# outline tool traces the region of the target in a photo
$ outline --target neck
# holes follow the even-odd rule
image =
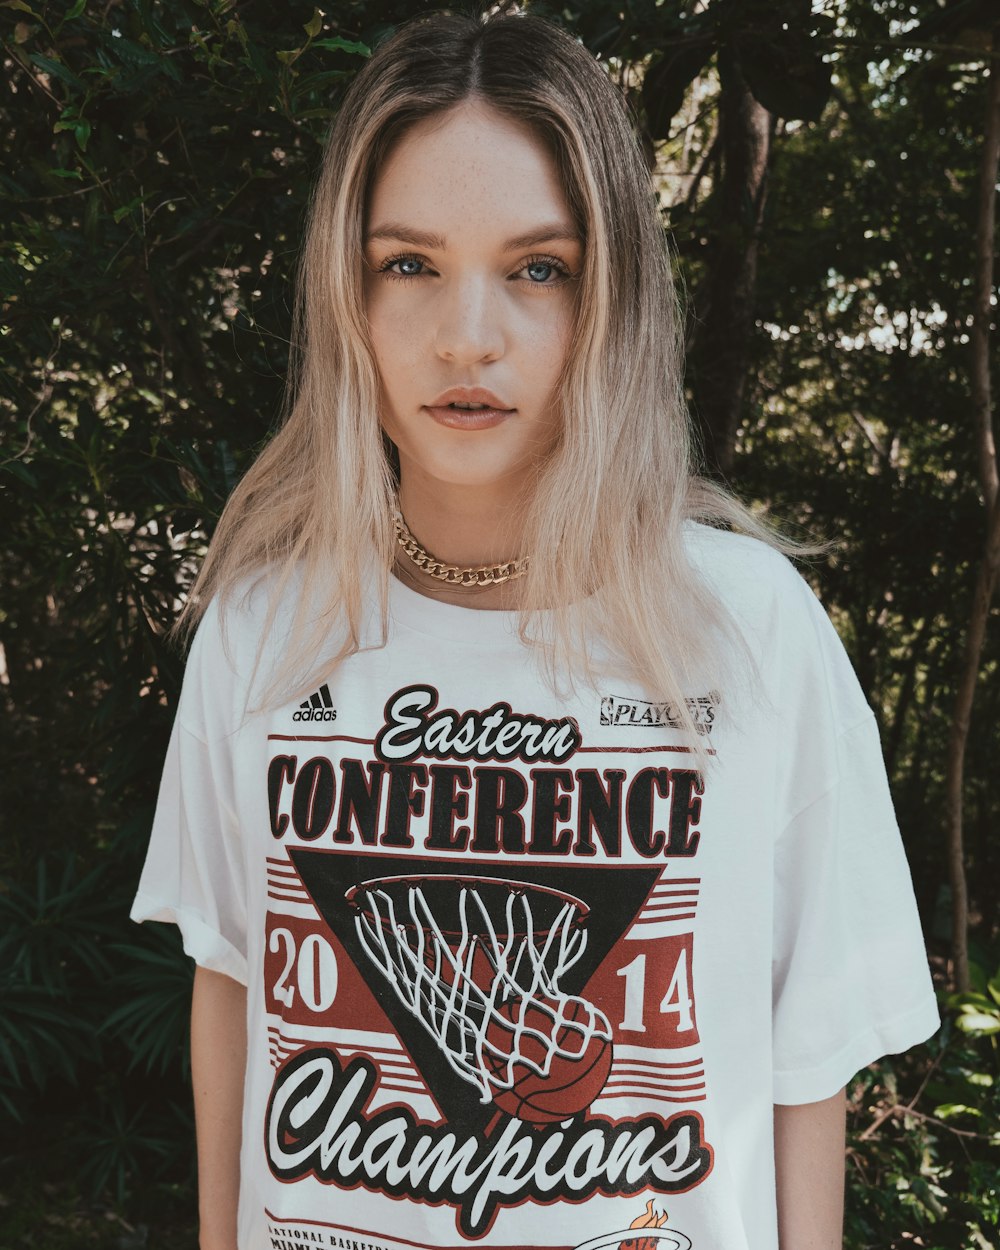
[[[520,557],[523,528],[521,522],[524,512],[524,491],[443,485],[406,475],[400,485],[399,506],[408,528],[421,546],[439,560],[462,568],[495,565]],[[397,549],[396,575],[421,593],[462,606],[486,609],[513,609],[519,606],[520,578],[490,586],[452,586],[419,569],[401,549]]]
[[[407,525],[420,544],[444,562],[464,567],[496,564],[520,557],[523,538],[524,491],[500,493],[472,487],[444,487],[436,483],[411,484],[404,478],[399,491],[400,507]]]

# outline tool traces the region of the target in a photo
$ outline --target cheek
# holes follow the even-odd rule
[[[553,380],[560,370],[568,350],[572,335],[572,308],[563,308],[544,310],[544,314],[532,318],[530,324],[525,325],[522,337],[522,343],[530,358],[532,367],[536,374],[551,375]]]
[[[367,313],[369,332],[376,363],[384,388],[391,393],[412,374],[413,365],[422,356],[418,339],[419,321],[410,316],[405,316],[388,301],[373,300],[368,304]]]

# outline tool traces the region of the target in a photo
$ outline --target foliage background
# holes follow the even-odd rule
[[[298,238],[325,131],[360,60],[396,23],[429,7],[410,0],[350,0],[323,8],[249,0],[3,0],[0,163],[0,411],[4,424],[0,496],[2,837],[0,853],[0,1111],[5,1118],[0,1247],[178,1247],[193,1243],[193,1131],[185,1047],[191,970],[170,927],[130,925],[126,917],[139,872],[184,661],[162,642],[227,494],[273,427],[280,409]],[[741,493],[838,544],[836,554],[808,571],[835,618],[878,717],[928,944],[943,995],[950,989],[943,779],[950,713],[983,529],[968,376],[977,173],[985,122],[990,15],[985,1],[737,0],[538,3],[527,7],[563,23],[606,61],[628,92],[651,157],[689,302],[690,396],[699,419],[710,411],[707,329],[724,312],[711,284],[735,228],[719,134],[734,57],[772,115],[766,204],[756,234],[752,298],[729,475]],[[924,1047],[860,1073],[851,1089],[848,1246],[998,1247],[1000,944],[997,630],[984,653],[967,759],[965,806],[974,992],[943,997],[946,1026]]]

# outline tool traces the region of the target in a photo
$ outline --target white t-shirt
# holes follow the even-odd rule
[[[217,603],[210,605],[192,645],[133,919],[174,921],[195,961],[247,984],[248,1038],[238,1226],[240,1249],[453,1247],[777,1250],[772,1107],[830,1097],[867,1063],[925,1040],[939,1024],[906,861],[890,802],[875,723],[832,624],[789,562],[751,539],[691,527],[691,554],[745,632],[760,684],[726,717],[728,692],[693,679],[688,698],[712,756],[704,769],[676,729],[676,713],[621,677],[554,693],[516,632],[517,616],[439,603],[392,580],[388,644],[361,650],[306,700],[245,718],[244,699],[266,604],[263,589],[228,616],[232,663],[223,651]]]

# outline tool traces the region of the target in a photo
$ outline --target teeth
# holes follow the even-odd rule
[[[478,403],[463,403],[453,402],[448,406],[455,408],[467,410],[479,410],[487,408],[489,405]]]

